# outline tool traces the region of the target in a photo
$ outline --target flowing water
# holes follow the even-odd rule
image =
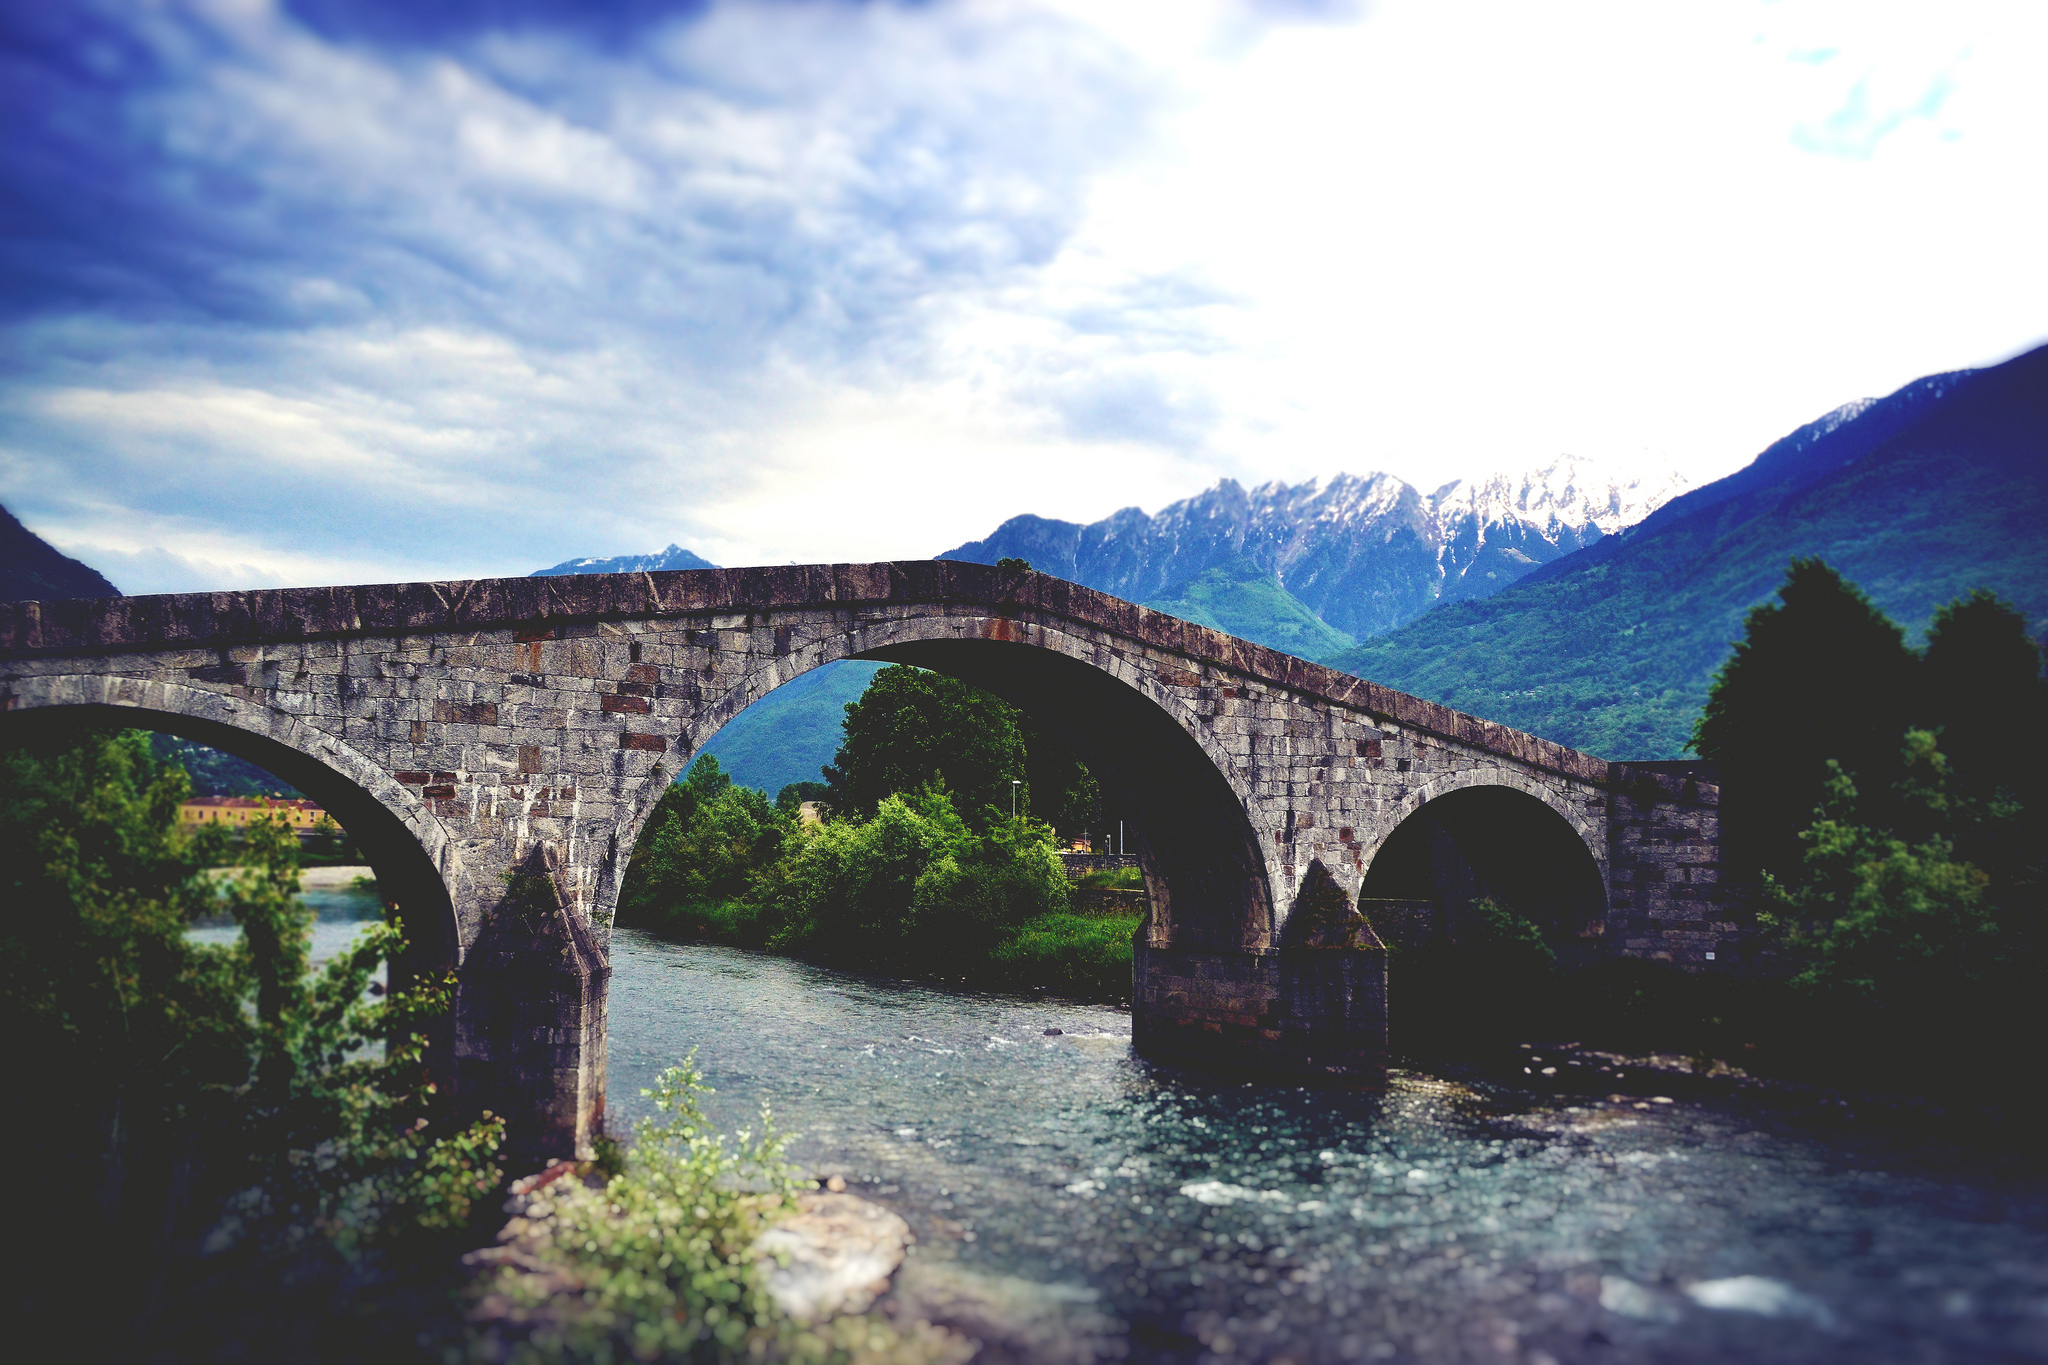
[[[987,1343],[986,1360],[1619,1362],[1623,1361],[1910,1362],[2048,1360],[2048,1179],[1992,1170],[1966,1153],[1926,1153],[1896,1138],[1741,1104],[1568,1099],[1403,1074],[1380,1095],[1224,1081],[1135,1057],[1127,1011],[854,975],[728,948],[673,943],[625,929],[614,938],[609,1075],[615,1125],[646,1110],[638,1091],[693,1048],[712,1087],[706,1108],[727,1129],[750,1124],[766,1101],[806,1172],[843,1175],[853,1189],[900,1212],[920,1238],[895,1288],[897,1311],[949,1322]]]
[[[306,868],[301,874],[301,897],[314,913],[312,963],[318,967],[347,947],[368,925],[382,921],[383,904],[368,867]],[[211,943],[230,943],[240,937],[240,927],[231,923],[205,923],[186,932],[190,940]],[[375,977],[380,982],[385,978],[381,967]]]

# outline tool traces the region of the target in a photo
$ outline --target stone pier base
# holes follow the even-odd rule
[[[1135,1047],[1144,1055],[1269,1076],[1381,1083],[1387,1069],[1387,954],[1383,948],[1192,949],[1148,944],[1141,938],[1134,946],[1133,1034]]]

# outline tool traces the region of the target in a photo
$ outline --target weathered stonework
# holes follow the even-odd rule
[[[455,966],[463,983],[446,1055],[464,1101],[510,1113],[542,1142],[585,1150],[602,1119],[605,952],[619,885],[636,836],[665,784],[726,721],[779,685],[821,664],[852,656],[913,662],[991,687],[1066,734],[1135,818],[1128,833],[1153,905],[1134,985],[1139,1043],[1168,1050],[1234,1048],[1314,1069],[1370,1070],[1384,1044],[1384,958],[1378,948],[1289,947],[1284,926],[1314,865],[1343,896],[1356,899],[1388,835],[1431,802],[1478,787],[1516,793],[1554,815],[1556,836],[1581,850],[1599,903],[1580,930],[1604,950],[1695,963],[1731,960],[1737,925],[1718,899],[1718,793],[1711,787],[1617,765],[1044,575],[946,561],[491,580],[0,605],[0,713],[8,724],[53,723],[62,714],[158,727],[240,751],[319,797],[366,846],[405,915],[423,966]]]

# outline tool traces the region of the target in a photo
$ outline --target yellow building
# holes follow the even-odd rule
[[[280,818],[303,836],[333,826],[331,819],[317,803],[304,799],[229,797],[204,797],[185,801],[180,808],[180,823],[185,824],[215,824],[242,826],[263,818]]]

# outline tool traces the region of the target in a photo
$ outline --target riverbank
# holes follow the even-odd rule
[[[1033,917],[981,945],[961,945],[941,963],[880,952],[865,954],[816,945],[779,948],[760,909],[749,903],[728,901],[696,906],[676,907],[656,920],[623,925],[680,943],[707,943],[785,956],[819,965],[990,989],[1043,990],[1090,1001],[1128,1003],[1132,978],[1132,939],[1143,920],[1142,914],[1057,912]]]

